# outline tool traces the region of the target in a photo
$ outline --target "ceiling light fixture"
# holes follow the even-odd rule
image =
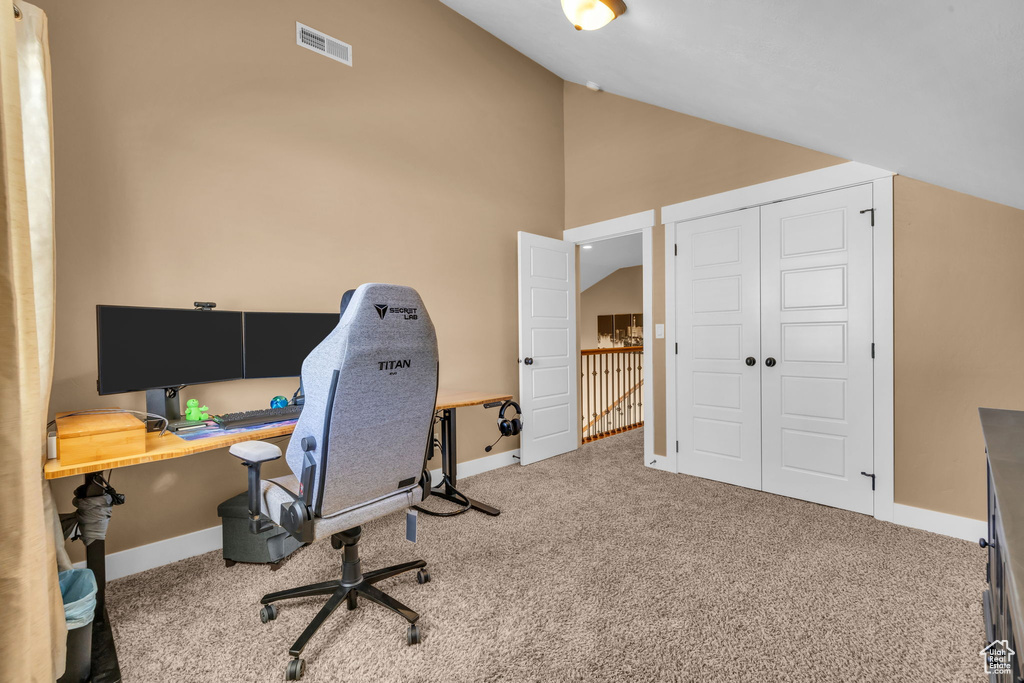
[[[603,27],[626,11],[626,4],[621,0],[561,0],[563,12],[577,30],[596,30]]]
[[[592,249],[592,245],[583,245],[582,248],[585,249]]]

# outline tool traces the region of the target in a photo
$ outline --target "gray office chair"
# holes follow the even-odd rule
[[[419,643],[418,614],[374,586],[378,581],[415,569],[419,583],[430,581],[423,559],[363,574],[357,550],[363,523],[418,503],[429,494],[430,481],[425,462],[433,443],[433,425],[437,388],[438,356],[435,329],[416,290],[387,284],[363,284],[348,300],[336,329],[304,359],[301,376],[306,399],[287,452],[287,463],[294,474],[262,482],[260,464],[281,457],[279,447],[258,440],[236,444],[229,449],[248,467],[250,531],[257,534],[276,522],[304,544],[330,535],[334,549],[343,548],[341,579],[264,595],[261,618],[265,623],[277,617],[277,600],[330,594],[327,602],[291,648],[286,680],[300,680],[306,667],[301,655],[308,641],[342,601],[355,610],[360,596],[396,612],[408,621],[407,643]]]

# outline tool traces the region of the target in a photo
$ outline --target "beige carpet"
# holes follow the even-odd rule
[[[642,466],[642,431],[589,444],[578,451],[527,467],[511,466],[463,481],[466,493],[503,509],[498,519],[473,512],[451,519],[421,517],[419,544],[404,541],[404,516],[396,515],[365,526],[361,546],[365,570],[419,558],[427,560],[434,581],[421,587],[410,574],[381,582],[380,587],[422,614],[423,644],[406,647],[404,620],[366,601],[354,613],[340,608],[306,649],[307,681],[433,681],[981,681],[983,551],[970,543],[875,521],[869,517],[704,480],[652,471]],[[258,599],[266,592],[336,578],[341,558],[325,541],[299,551],[276,573],[261,565],[226,568],[215,552],[112,582],[107,600],[126,681],[283,681],[289,646],[323,603],[324,597],[284,602],[279,619],[264,626],[258,618]]]

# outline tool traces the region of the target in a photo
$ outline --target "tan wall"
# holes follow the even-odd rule
[[[58,288],[56,362],[51,411],[103,406],[145,407],[141,393],[102,397],[96,395],[95,304],[184,306],[198,299],[216,301],[221,309],[335,311],[343,291],[366,281],[397,282],[419,288],[439,332],[442,385],[517,392],[517,323],[506,285],[516,280],[516,230],[559,236],[563,228],[562,81],[434,0],[295,2],[72,2],[39,0],[50,17],[55,112]],[[118,470],[112,482],[129,500],[112,518],[108,551],[115,551],[217,525],[216,503],[244,489],[244,471],[224,450],[173,461]],[[218,412],[266,406],[273,395],[293,391],[295,380],[254,380],[197,386],[186,391]],[[349,68],[294,45],[296,19],[353,44],[355,67]],[[460,410],[460,458],[480,457],[495,435],[493,410]],[[68,509],[77,478],[53,484],[62,512]]]
[[[196,299],[215,300],[224,309],[334,311],[341,291],[367,280],[395,281],[419,287],[438,327],[444,385],[516,391],[516,319],[499,305],[515,277],[515,230],[558,236],[563,226],[572,227],[841,163],[841,159],[561,81],[434,0],[398,0],[384,5],[352,2],[134,3],[127,0],[81,3],[37,0],[50,16],[57,176],[58,294],[56,367],[51,411],[109,405],[142,408],[142,395],[96,396],[94,307],[97,303],[184,306]],[[1024,213],[900,177],[896,182],[896,502],[974,517],[983,516],[983,454],[974,411],[978,405],[1024,408],[1019,300]],[[112,481],[130,500],[113,518],[108,548],[115,551],[213,526],[216,503],[244,488],[242,470],[224,451],[117,471]],[[254,407],[294,388],[293,380],[257,380],[200,386],[187,391],[220,412]],[[296,19],[354,44],[356,68],[348,68],[294,46]],[[480,457],[493,432],[493,416],[479,408],[459,412],[460,459]],[[664,454],[664,342],[654,339],[656,451]],[[663,229],[654,229],[654,323],[664,323]],[[77,479],[54,482],[55,496],[65,511]],[[246,31],[224,31],[243,17]]]
[[[977,416],[978,406],[1024,409],[1024,317],[1019,315],[1024,294],[1024,212],[903,177],[895,177],[895,502],[976,519],[985,518],[985,454]],[[840,159],[626,99],[565,84],[566,226],[573,227],[841,163]],[[664,342],[655,339],[655,450],[664,454]],[[663,228],[654,230],[654,323],[664,322]]]
[[[580,294],[580,304],[578,317],[579,323],[581,348],[591,349],[598,348],[598,333],[597,316],[604,315],[643,313],[643,270],[642,265],[618,269]]]
[[[985,519],[985,456],[977,409],[983,407],[1024,410],[1024,215],[1023,211],[899,176],[894,183],[895,331],[895,502],[977,519]]]
[[[671,204],[842,163],[842,159],[610,94],[593,92],[577,84],[565,83],[565,224],[570,228]],[[653,339],[654,368],[651,376],[654,382],[655,453],[665,454],[665,430],[664,339]],[[664,323],[664,228],[656,227],[653,232],[653,324]]]

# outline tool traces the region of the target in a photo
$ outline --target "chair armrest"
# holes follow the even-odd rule
[[[232,445],[229,449],[230,453],[241,460],[243,465],[247,467],[249,526],[251,533],[258,534],[273,528],[273,522],[261,519],[262,507],[262,491],[260,471],[263,463],[280,458],[282,454],[281,449],[275,445],[259,441],[247,441]]]
[[[236,457],[250,464],[259,464],[269,461],[279,459],[282,455],[282,451],[278,446],[261,441],[247,441],[230,445],[229,452]]]

